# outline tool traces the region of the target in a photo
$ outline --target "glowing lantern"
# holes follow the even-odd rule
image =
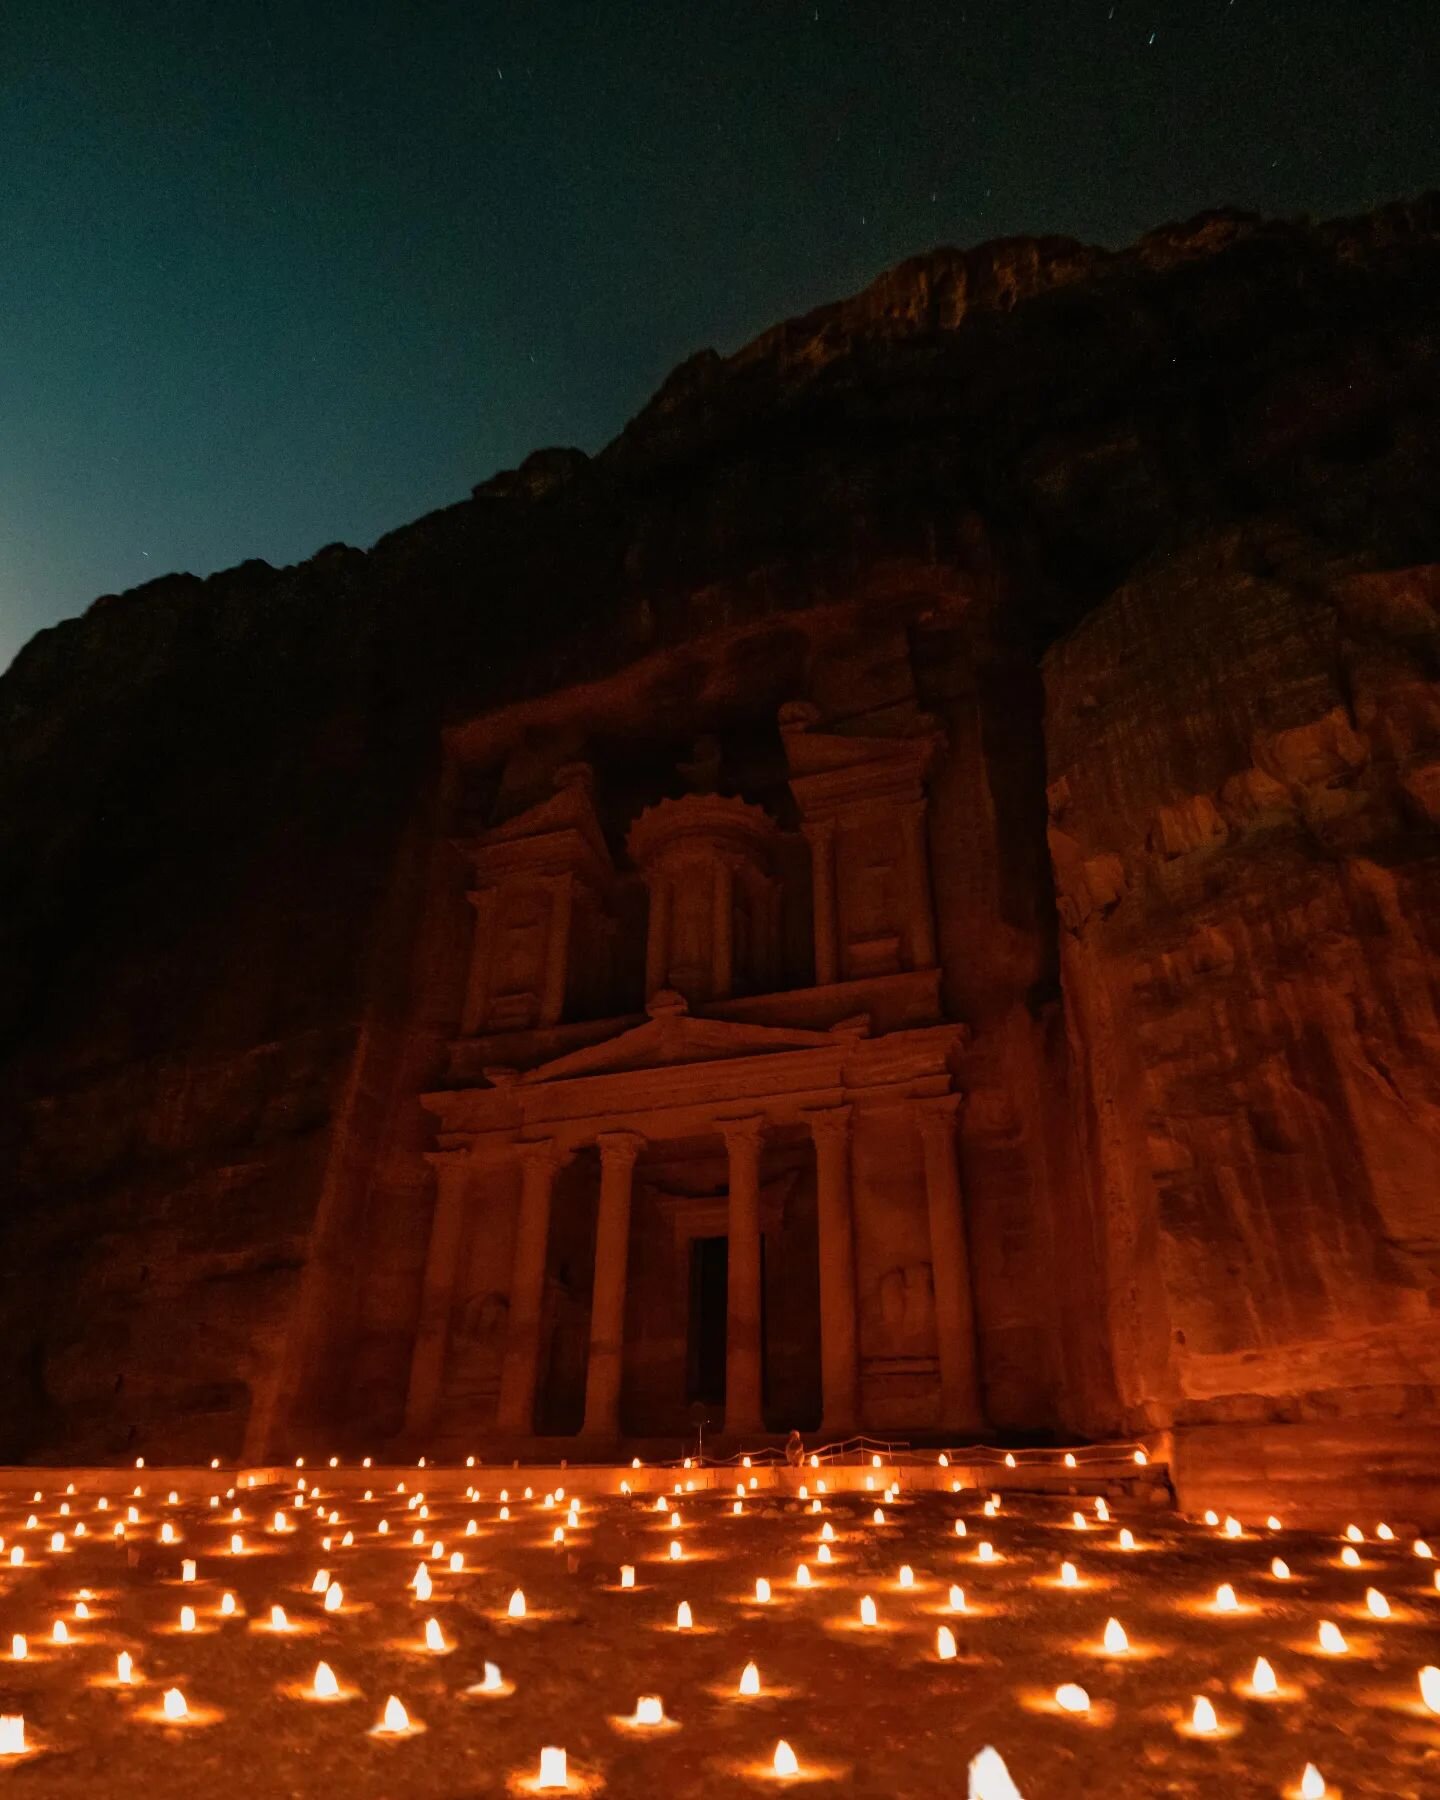
[[[968,1800],[1023,1800],[1020,1792],[1010,1775],[1007,1767],[999,1753],[992,1747],[987,1746],[981,1750],[969,1765],[967,1786]]]
[[[566,1751],[561,1747],[548,1746],[541,1748],[539,1772],[536,1785],[539,1790],[563,1790],[569,1787]]]
[[[1267,1517],[1266,1524],[1268,1529],[1272,1531],[1278,1531],[1282,1529],[1282,1525],[1280,1520],[1273,1514]]]
[[[866,1595],[861,1598],[859,1610],[861,1625],[867,1627],[874,1627],[878,1622],[878,1616],[875,1602],[871,1596]]]
[[[318,1699],[331,1699],[339,1697],[339,1684],[331,1667],[326,1662],[322,1661],[317,1664],[312,1681],[312,1696]]]
[[[503,1686],[501,1674],[498,1665],[488,1661],[484,1663],[482,1679],[480,1686],[482,1691],[489,1692],[499,1692]]]
[[[874,1511],[872,1519],[873,1524],[879,1526],[885,1524],[885,1516],[883,1510],[878,1507]]]
[[[782,1739],[776,1743],[773,1759],[773,1769],[777,1777],[786,1778],[798,1776],[800,1770],[797,1756],[786,1740]]]
[[[271,1606],[269,1625],[271,1630],[283,1632],[290,1629],[288,1618],[283,1607],[277,1604]]]
[[[1073,1588],[1079,1585],[1078,1571],[1072,1562],[1062,1562],[1060,1574],[1060,1582],[1062,1586]]]
[[[634,1717],[634,1723],[641,1726],[658,1726],[665,1722],[664,1710],[661,1698],[657,1696],[640,1696],[637,1701]]]
[[[1071,1469],[1076,1468],[1076,1460],[1074,1454],[1070,1452],[1066,1452],[1063,1459],[1064,1467]]]
[[[327,1589],[324,1596],[323,1609],[327,1612],[334,1613],[340,1610],[343,1603],[343,1590],[338,1582],[332,1582]]]
[[[1197,1696],[1194,1700],[1191,1722],[1191,1729],[1200,1735],[1211,1735],[1218,1733],[1219,1727],[1218,1719],[1212,1702],[1206,1696]]]
[[[1392,1610],[1386,1597],[1378,1590],[1372,1587],[1366,1590],[1366,1606],[1371,1615],[1378,1619],[1389,1619],[1392,1615]]]
[[[433,1652],[445,1652],[448,1648],[438,1621],[432,1617],[426,1621],[424,1628],[424,1640],[426,1648]]]
[[[13,1634],[12,1639],[12,1649],[11,1653],[14,1660],[25,1660],[28,1655],[28,1646],[26,1637],[22,1634]]]
[[[327,1591],[330,1585],[330,1576],[328,1570],[321,1569],[316,1572],[311,1585],[311,1591],[315,1593],[323,1593]]]
[[[1346,1527],[1345,1537],[1353,1544],[1358,1544],[1364,1542],[1364,1535],[1356,1525],[1352,1524]]]
[[[526,1603],[523,1591],[517,1588],[513,1591],[508,1603],[507,1614],[512,1619],[523,1619],[526,1615]]]
[[[1055,1691],[1055,1703],[1064,1711],[1074,1714],[1088,1713],[1090,1705],[1089,1695],[1083,1687],[1073,1683],[1062,1683]]]
[[[52,1632],[52,1639],[57,1644],[67,1644],[69,1640],[68,1628],[62,1618],[54,1621]]]
[[[1320,1647],[1326,1654],[1341,1655],[1347,1652],[1348,1646],[1341,1632],[1333,1622],[1326,1620],[1319,1623],[1318,1638]]]
[[[178,1688],[166,1689],[163,1695],[162,1706],[164,1717],[168,1720],[182,1721],[188,1719],[189,1711],[184,1695]]]
[[[1243,1534],[1242,1526],[1239,1521],[1233,1517],[1227,1517],[1224,1524],[1224,1531],[1226,1536],[1232,1538],[1240,1538]]]
[[[381,1723],[376,1730],[386,1734],[400,1734],[408,1732],[411,1728],[411,1723],[405,1707],[398,1697],[391,1695],[386,1700]]]
[[[1127,1635],[1119,1621],[1112,1617],[1106,1623],[1102,1641],[1105,1652],[1110,1655],[1123,1655],[1129,1651],[1129,1643]]]
[[[1323,1776],[1315,1765],[1307,1763],[1303,1772],[1298,1792],[1301,1800],[1324,1800],[1328,1790]]]
[[[52,1534],[49,1547],[53,1554],[65,1551],[65,1538],[62,1532],[58,1531]]]
[[[769,1580],[763,1577],[758,1577],[755,1583],[755,1599],[757,1603],[764,1604],[769,1603],[771,1596],[771,1586]]]
[[[942,1625],[937,1628],[937,1655],[940,1660],[952,1660],[956,1657],[957,1651],[956,1641],[952,1631],[948,1626]]]
[[[116,1672],[116,1679],[119,1684],[128,1685],[133,1682],[133,1660],[130,1653],[122,1651],[117,1655]]]
[[[1096,1497],[1094,1510],[1097,1518],[1103,1522],[1108,1522],[1110,1517],[1108,1507],[1103,1497]]]
[[[187,1583],[192,1583],[196,1580],[197,1566],[195,1560],[187,1559],[182,1562],[181,1581]]]
[[[1219,1525],[1219,1515],[1212,1509],[1207,1509],[1203,1516],[1206,1525],[1213,1527]]]
[[[693,1622],[692,1610],[688,1601],[681,1601],[677,1607],[676,1618],[676,1628],[680,1630],[687,1630],[692,1628]]]
[[[411,1583],[416,1599],[423,1601],[430,1599],[433,1591],[433,1586],[427,1565],[422,1562],[418,1567]]]
[[[195,1631],[196,1619],[195,1609],[187,1604],[180,1609],[179,1630],[186,1633]]]
[[[1004,1458],[1005,1466],[1010,1469],[1014,1469],[1017,1465],[1013,1453],[1007,1452]]]
[[[1088,1529],[1088,1521],[1083,1513],[1075,1510],[1072,1514],[1072,1524],[1075,1530],[1084,1530]]]
[[[1347,1545],[1341,1551],[1340,1560],[1343,1565],[1350,1568],[1358,1568],[1362,1562],[1358,1552],[1351,1546]]]
[[[955,1612],[966,1612],[966,1600],[963,1588],[957,1585],[951,1585],[948,1594],[948,1598],[950,1609]]]
[[[1225,1613],[1233,1613],[1239,1610],[1238,1600],[1233,1587],[1226,1582],[1218,1587],[1213,1605],[1215,1611]]]
[[[227,1591],[222,1596],[220,1604],[220,1611],[222,1615],[228,1617],[234,1615],[236,1610],[236,1601],[233,1594]]]
[[[1119,1546],[1122,1550],[1131,1551],[1136,1548],[1136,1541],[1132,1531],[1128,1528],[1122,1528],[1119,1535]]]
[[[796,1567],[795,1584],[800,1587],[808,1587],[811,1583],[811,1576],[807,1565],[803,1562]]]
[[[1271,1575],[1278,1580],[1289,1580],[1291,1572],[1289,1566],[1283,1559],[1277,1557],[1271,1561]]]
[[[25,1737],[23,1715],[0,1715],[0,1756],[16,1756],[25,1755],[27,1748]]]
[[[669,1556],[671,1560],[680,1560],[682,1553],[682,1549],[679,1539],[672,1539],[669,1546]]]
[[[979,1545],[977,1551],[977,1560],[984,1562],[989,1562],[995,1560],[995,1554],[992,1543],[983,1540]]]
[[[1420,1672],[1418,1680],[1422,1703],[1432,1713],[1440,1716],[1440,1667],[1432,1666],[1425,1666]]]
[[[1417,1539],[1414,1544],[1413,1549],[1415,1555],[1420,1558],[1428,1560],[1433,1559],[1433,1552],[1428,1542],[1422,1539]]]
[[[962,1519],[956,1519],[954,1528],[956,1537],[964,1538],[967,1534],[966,1522]]]
[[[244,1542],[242,1534],[237,1533],[231,1535],[229,1546],[230,1553],[237,1555],[243,1553],[244,1546]]]
[[[832,1560],[832,1555],[829,1543],[822,1542],[819,1546],[817,1553],[817,1560],[822,1564],[829,1564]]]
[[[620,1572],[620,1584],[623,1589],[632,1589],[635,1584],[635,1568],[630,1565],[622,1565]]]
[[[1275,1696],[1278,1691],[1278,1681],[1272,1666],[1267,1659],[1262,1656],[1257,1658],[1251,1677],[1251,1692],[1257,1696]]]

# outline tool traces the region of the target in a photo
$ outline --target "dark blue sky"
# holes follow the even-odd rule
[[[363,544],[549,442],[601,446],[681,358],[707,343],[731,350],[770,322],[858,287],[891,262],[933,244],[1047,230],[1118,245],[1149,226],[1217,204],[1322,215],[1357,210],[1440,182],[1438,1],[1274,0],[796,0],[273,0],[6,0],[0,11],[0,668],[34,630],[109,592],[176,568],[205,573],[253,554],[285,563],[338,538]]]

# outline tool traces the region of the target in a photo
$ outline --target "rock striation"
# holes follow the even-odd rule
[[[960,1149],[984,1416],[995,1433],[1038,1438],[1170,1433],[1186,1492],[1246,1493],[1256,1466],[1287,1471],[1295,1493],[1395,1491],[1420,1516],[1440,1458],[1440,426],[1440,197],[1318,226],[1214,213],[1110,253],[1064,240],[1015,240],[913,258],[855,297],[775,328],[731,357],[693,357],[600,456],[550,449],[363,552],[333,545],[302,565],[152,581],[34,639],[0,685],[0,1458],[255,1455],[400,1442],[434,1203],[435,1120],[420,1098],[452,1078],[472,923],[455,843],[537,804],[561,768],[596,765],[600,830],[623,862],[626,822],[669,798],[656,768],[778,808],[781,706],[803,698],[831,732],[943,740],[929,777],[928,848],[944,1016],[962,1024]]]

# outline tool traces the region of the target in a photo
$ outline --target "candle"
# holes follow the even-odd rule
[[[1325,1620],[1320,1623],[1318,1631],[1318,1639],[1320,1647],[1326,1654],[1341,1655],[1347,1652],[1348,1646],[1342,1634],[1333,1622]]]
[[[1215,1611],[1225,1613],[1233,1613],[1239,1610],[1238,1601],[1234,1588],[1226,1582],[1218,1587],[1213,1605]]]
[[[1212,1735],[1217,1733],[1219,1729],[1218,1719],[1212,1702],[1206,1696],[1196,1696],[1194,1700],[1191,1721],[1191,1727],[1194,1732],[1204,1735]]]
[[[178,1688],[171,1688],[164,1691],[162,1705],[164,1717],[171,1721],[183,1721],[189,1719],[189,1710],[183,1693]]]
[[[23,1715],[0,1715],[0,1756],[21,1756],[27,1753]]]
[[[866,1627],[874,1627],[878,1622],[878,1615],[875,1600],[870,1596],[865,1594],[860,1601],[859,1612],[861,1624]]]
[[[536,1785],[539,1790],[563,1790],[569,1787],[566,1751],[561,1747],[548,1746],[541,1748],[539,1772]]]
[[[1432,1713],[1440,1716],[1440,1667],[1431,1665],[1423,1668],[1419,1674],[1418,1681],[1422,1704]]]
[[[1307,1763],[1303,1772],[1298,1791],[1301,1800],[1325,1800],[1328,1790],[1323,1776],[1314,1764]]]
[[[448,1646],[444,1638],[442,1630],[437,1620],[432,1617],[426,1621],[424,1628],[424,1640],[426,1648],[433,1652],[442,1653],[448,1650]]]
[[[386,1700],[381,1723],[374,1729],[379,1733],[393,1735],[407,1733],[412,1729],[407,1710],[398,1697],[391,1695]]]
[[[523,1619],[526,1615],[526,1601],[523,1591],[518,1588],[512,1592],[509,1600],[507,1610],[508,1617],[512,1619]]]
[[[764,1577],[757,1577],[755,1584],[755,1599],[757,1603],[766,1604],[771,1601],[771,1586],[769,1580]]]
[[[1372,1587],[1367,1589],[1365,1597],[1367,1609],[1374,1618],[1381,1619],[1387,1619],[1392,1616],[1390,1604],[1384,1595],[1378,1590]]]
[[[126,1685],[132,1684],[134,1678],[133,1673],[133,1659],[129,1652],[123,1651],[117,1654],[116,1671],[116,1679],[118,1683]]]
[[[761,1687],[758,1666],[752,1661],[745,1664],[738,1686],[738,1693],[742,1696],[751,1697],[760,1695]]]
[[[637,1726],[657,1726],[664,1723],[665,1719],[662,1699],[658,1696],[640,1696],[637,1701],[633,1721]]]
[[[678,1604],[676,1615],[676,1628],[682,1630],[690,1629],[693,1624],[693,1619],[690,1605],[687,1601],[683,1601]]]
[[[339,1697],[339,1686],[336,1676],[328,1663],[322,1661],[317,1664],[312,1681],[312,1695],[318,1699],[331,1699]]]
[[[635,1585],[635,1568],[631,1565],[622,1565],[620,1572],[620,1584],[623,1589],[633,1589]]]
[[[1015,1784],[1002,1757],[993,1747],[985,1746],[971,1762],[968,1771],[968,1800],[1023,1800]]]
[[[1090,1699],[1086,1690],[1077,1684],[1071,1683],[1062,1683],[1055,1691],[1054,1697],[1057,1705],[1064,1711],[1074,1714],[1088,1713],[1090,1706]]]
[[[1118,1620],[1112,1617],[1107,1621],[1103,1635],[1103,1648],[1108,1655],[1122,1655],[1128,1653],[1129,1645],[1127,1634]]]
[[[948,1626],[942,1625],[937,1628],[937,1655],[940,1660],[953,1660],[957,1654],[957,1646],[953,1632]]]
[[[787,1778],[797,1776],[800,1771],[798,1759],[793,1749],[786,1740],[782,1739],[777,1742],[773,1757],[773,1768],[776,1777]]]

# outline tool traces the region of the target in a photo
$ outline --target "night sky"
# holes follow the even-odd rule
[[[1222,203],[1282,214],[1351,212],[1440,183],[1440,1],[1244,0],[869,0],[390,0],[180,0],[5,0],[0,9],[0,668],[33,631],[110,592],[177,568],[204,574],[253,554],[283,564],[338,538],[363,545],[545,444],[603,445],[682,357],[709,343],[728,351],[777,319],[857,289],[889,264],[934,244],[1046,231],[1119,246],[1150,226]]]

